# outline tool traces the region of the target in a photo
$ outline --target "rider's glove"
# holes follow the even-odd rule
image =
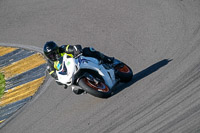
[[[75,45],[74,48],[74,56],[75,58],[81,54],[82,53],[82,49],[81,45]]]
[[[53,78],[57,80],[58,79],[57,75],[55,71],[55,69],[51,68],[53,67],[47,66],[47,70],[48,72]]]

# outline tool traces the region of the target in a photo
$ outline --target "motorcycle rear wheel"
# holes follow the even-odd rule
[[[80,87],[86,91],[88,93],[96,97],[102,98],[106,98],[110,97],[112,93],[111,94],[111,90],[104,82],[100,81],[97,83],[88,79],[87,77],[84,77],[80,79],[78,83]]]
[[[115,65],[116,76],[119,77],[121,82],[127,82],[131,81],[132,77],[133,77],[133,73],[130,67],[124,63],[122,63],[118,64],[116,67]]]

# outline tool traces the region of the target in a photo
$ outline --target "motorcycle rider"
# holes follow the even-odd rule
[[[56,80],[58,79],[56,73],[57,68],[57,64],[59,63],[58,59],[66,54],[68,58],[74,58],[80,55],[81,53],[83,56],[92,57],[93,57],[105,63],[112,63],[114,59],[113,57],[109,57],[91,47],[88,47],[82,48],[82,46],[78,44],[76,45],[63,45],[59,47],[55,42],[51,41],[45,43],[43,51],[46,56],[48,59],[48,63],[47,70],[52,77]],[[85,90],[79,89],[72,87],[72,91],[76,94],[82,94],[84,91]],[[63,85],[61,83],[57,82],[59,85]],[[65,85],[65,88],[67,88],[67,85]]]

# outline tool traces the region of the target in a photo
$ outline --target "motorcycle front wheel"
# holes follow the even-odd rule
[[[86,77],[84,77],[80,79],[78,83],[80,87],[86,91],[88,93],[96,97],[102,98],[106,98],[110,97],[112,93],[111,92],[110,88],[103,82],[101,81],[95,82],[91,80]]]

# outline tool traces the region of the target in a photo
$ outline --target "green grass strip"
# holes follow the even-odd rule
[[[5,90],[5,81],[4,76],[1,72],[0,75],[0,99],[3,95]]]

